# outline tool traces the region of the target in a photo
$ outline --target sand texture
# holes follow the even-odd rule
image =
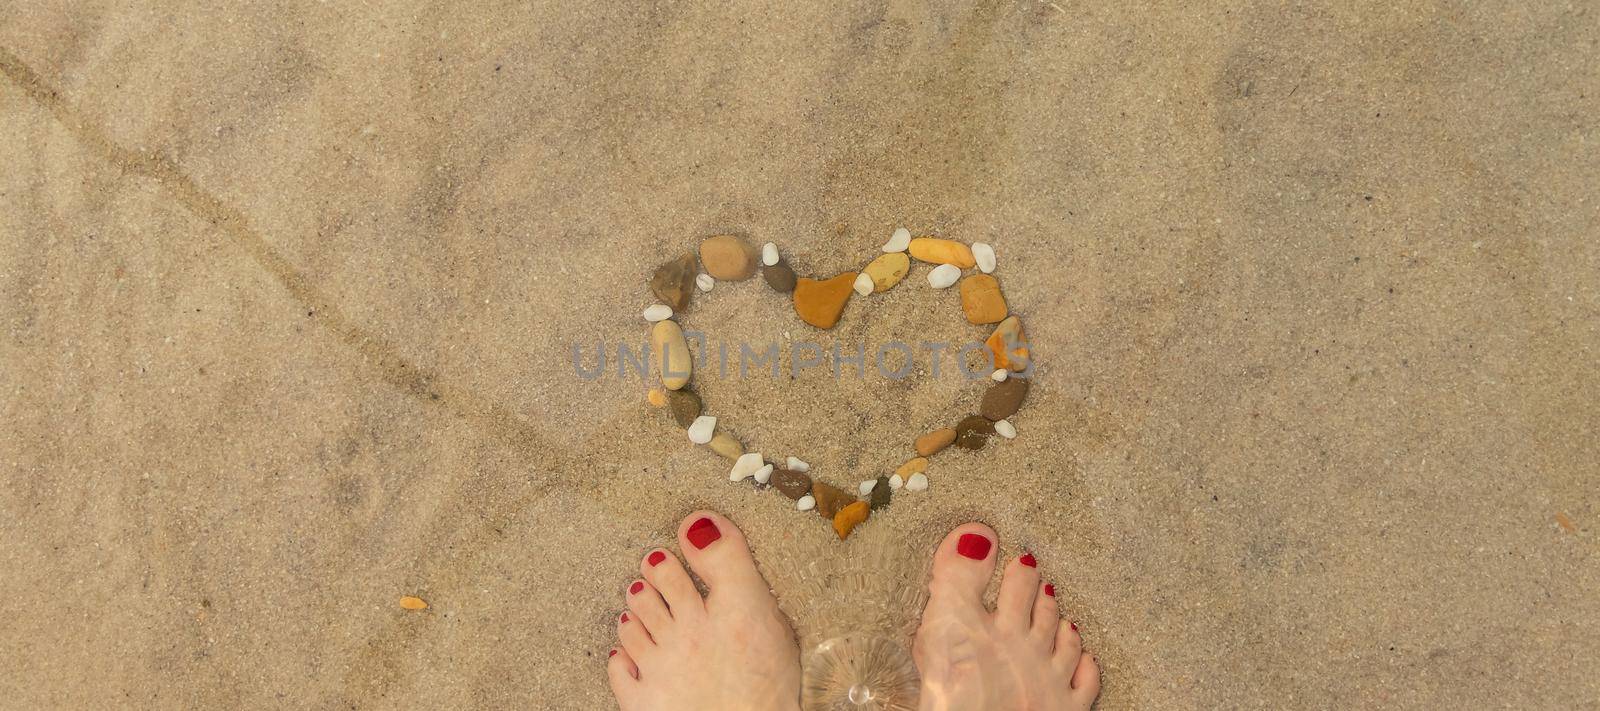
[[[609,709],[602,662],[639,555],[697,506],[715,507],[741,523],[808,644],[877,604],[904,625],[927,551],[950,524],[978,517],[1000,530],[1004,555],[1031,548],[1106,671],[1102,709],[1600,708],[1600,27],[1586,2],[1187,3],[971,2],[746,3],[215,3],[0,0],[0,659],[0,707]],[[715,233],[775,242],[802,277],[859,270],[898,224],[919,234],[994,244],[1007,303],[1024,318],[1040,366],[1013,441],[935,458],[927,493],[900,497],[846,541],[772,492],[726,482],[727,464],[645,403],[642,380],[575,376],[571,344],[643,343],[652,268]],[[978,386],[924,375],[893,382],[810,371],[796,378],[696,378],[696,386],[735,434],[772,456],[800,455],[841,486],[893,470],[914,436],[973,410]],[[849,304],[824,345],[987,335],[962,319],[958,290],[931,291],[919,264],[899,287]],[[684,322],[727,342],[784,343],[814,335],[759,278],[697,295]],[[858,579],[855,600],[818,581],[866,566],[898,581]]]

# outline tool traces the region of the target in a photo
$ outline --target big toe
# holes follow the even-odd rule
[[[989,526],[974,522],[955,527],[944,539],[935,553],[930,584],[930,599],[952,599],[981,604],[983,594],[989,583],[995,564],[997,534]]]
[[[717,513],[708,511],[698,511],[688,516],[680,525],[678,533],[683,553],[690,567],[706,584],[713,598],[722,594],[770,596],[770,591],[757,569],[751,552],[741,531],[729,520]]]

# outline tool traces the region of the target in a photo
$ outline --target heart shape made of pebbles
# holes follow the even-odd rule
[[[733,461],[728,478],[734,482],[753,480],[758,487],[777,489],[802,511],[815,510],[830,523],[841,541],[874,512],[888,506],[895,492],[927,490],[929,459],[950,445],[969,450],[981,449],[993,433],[1010,440],[1017,432],[1007,419],[1016,413],[1026,396],[1033,368],[1019,317],[1011,313],[994,275],[996,256],[990,245],[927,237],[915,238],[903,227],[896,230],[877,256],[859,272],[848,271],[826,279],[799,278],[770,241],[758,250],[739,235],[718,235],[702,240],[697,255],[690,251],[657,267],[648,284],[659,301],[644,310],[644,318],[652,323],[649,354],[660,363],[660,386],[649,390],[648,402],[666,409],[678,425],[687,429],[688,439]],[[709,293],[718,281],[745,281],[760,272],[772,291],[790,296],[795,313],[805,323],[823,330],[834,327],[852,295],[865,297],[892,289],[909,274],[913,260],[934,266],[926,275],[931,288],[947,288],[959,284],[963,311],[970,324],[996,327],[985,342],[993,370],[977,413],[915,438],[911,446],[916,454],[890,474],[859,482],[854,492],[828,484],[810,473],[810,465],[791,455],[781,463],[764,457],[718,426],[718,420],[690,386],[694,365],[685,334],[673,317],[687,310],[696,290]]]

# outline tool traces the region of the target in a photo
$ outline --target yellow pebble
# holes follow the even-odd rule
[[[896,469],[895,474],[900,475],[903,479],[908,478],[913,474],[924,472],[927,470],[928,462],[928,458],[919,456],[906,462]]]
[[[664,392],[659,388],[651,388],[647,394],[647,399],[650,404],[656,407],[662,407],[666,405],[667,401]]]
[[[965,244],[951,240],[924,237],[911,240],[909,251],[912,257],[924,262],[939,264],[950,264],[962,269],[971,268],[976,265],[976,260],[970,248]]]
[[[410,610],[423,610],[429,607],[428,603],[419,597],[409,596],[405,596],[400,599],[400,605],[403,609]]]
[[[867,520],[870,514],[870,505],[865,501],[857,501],[839,510],[833,519],[832,525],[841,541],[846,539],[857,525]]]

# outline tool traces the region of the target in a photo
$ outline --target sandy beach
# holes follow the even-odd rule
[[[602,663],[642,550],[671,543],[679,519],[709,506],[740,523],[805,645],[879,617],[904,630],[930,549],[952,524],[977,518],[999,531],[1003,556],[1030,549],[1105,671],[1100,709],[1600,708],[1600,132],[1600,20],[1583,3],[1171,4],[1047,2],[663,3],[58,3],[0,0],[0,650],[0,708],[612,708]],[[993,244],[1008,306],[1024,320],[1038,367],[1014,440],[939,455],[924,493],[899,496],[845,540],[779,495],[727,481],[728,464],[644,401],[648,378],[579,375],[571,350],[646,342],[651,272],[713,234],[774,243],[802,277],[860,269],[898,225],[922,235]],[[895,468],[916,436],[973,410],[982,386],[956,377],[838,377],[822,367],[788,377],[696,377],[695,388],[753,450],[801,457],[841,487]],[[681,320],[724,343],[833,346],[987,336],[963,320],[959,293],[929,289],[919,266],[900,287],[850,303],[836,329],[811,331],[760,277],[698,294]],[[825,580],[862,578],[850,595]]]

